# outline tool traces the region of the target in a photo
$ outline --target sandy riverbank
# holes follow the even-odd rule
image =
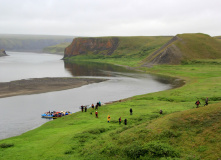
[[[26,95],[33,94],[44,93],[48,92],[64,90],[68,89],[75,88],[85,85],[93,83],[97,83],[100,82],[105,81],[105,79],[101,79],[83,78],[35,78],[31,79],[25,79],[14,81],[8,82],[4,82],[0,83],[0,98],[13,96],[20,95]]]

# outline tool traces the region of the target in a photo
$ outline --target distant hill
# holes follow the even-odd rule
[[[65,43],[61,43],[56,45],[50,46],[43,48],[43,52],[50,53],[55,53],[64,54],[64,52],[65,48],[71,44],[70,42],[63,42]]]
[[[73,39],[75,37],[71,36],[59,36],[35,35],[7,35],[3,34],[1,35],[0,36],[0,48],[4,48],[7,51],[25,51],[42,52],[43,50],[43,48],[54,45],[62,43],[69,42],[70,43]]]
[[[201,59],[214,59],[221,58],[221,45],[220,41],[216,38],[210,37],[211,36],[204,34],[199,33],[195,34],[179,34],[174,37],[159,49],[155,52],[148,56],[144,61],[144,66],[149,66],[159,64],[180,64],[181,62],[194,60]]]

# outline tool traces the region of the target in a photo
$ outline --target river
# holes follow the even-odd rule
[[[0,122],[0,139],[4,139],[9,137],[16,136],[40,126],[49,120],[41,118],[41,114],[47,111],[57,110],[55,111],[67,110],[74,112],[79,111],[79,106],[83,105],[87,105],[101,101],[102,103],[119,100],[137,95],[165,90],[172,88],[172,86],[169,81],[164,78],[128,70],[122,67],[106,64],[84,62],[80,62],[73,64],[65,63],[61,60],[62,55],[43,54],[27,52],[6,52],[10,56],[0,57],[0,82],[6,82],[23,79],[49,77],[82,77],[105,78],[109,79],[103,82],[86,85],[81,87],[67,90],[30,95],[26,95],[3,98],[0,98],[0,107],[1,111]]]

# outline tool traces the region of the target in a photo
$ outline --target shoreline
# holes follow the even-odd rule
[[[13,96],[24,95],[37,94],[49,92],[65,90],[69,89],[76,88],[93,83],[97,83],[105,81],[106,79],[87,78],[83,78],[63,77],[54,77],[52,78],[47,77],[43,78],[39,78],[25,79],[7,82],[1,82],[0,85],[1,90],[0,91],[0,98],[12,97]]]

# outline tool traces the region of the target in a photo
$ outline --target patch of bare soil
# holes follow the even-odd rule
[[[105,79],[101,79],[83,78],[36,78],[32,79],[25,79],[14,81],[8,82],[4,82],[0,83],[0,98],[13,96],[20,95],[26,95],[33,94],[44,93],[48,92],[64,90],[68,89],[75,88],[85,85],[93,83],[97,83],[100,82],[105,81]]]

